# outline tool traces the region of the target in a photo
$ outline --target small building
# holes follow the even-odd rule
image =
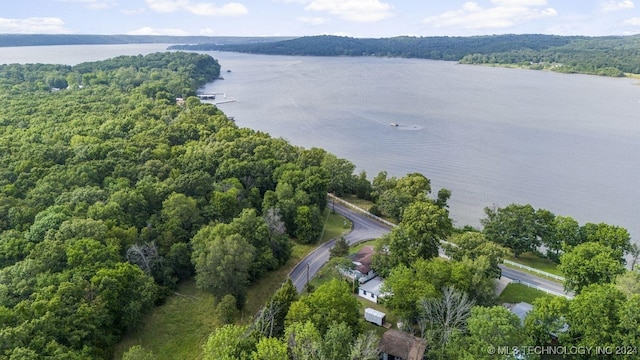
[[[408,333],[397,330],[391,329],[385,332],[382,336],[379,345],[382,360],[422,360],[427,347],[427,344],[425,340],[414,336]]]
[[[379,298],[384,297],[384,293],[382,293],[381,287],[384,282],[382,278],[377,276],[365,283],[360,285],[358,289],[358,294],[359,296],[375,303],[378,303]]]
[[[386,314],[380,311],[376,310],[372,308],[365,308],[364,316],[366,321],[373,323],[379,326],[383,326]]]
[[[361,284],[368,281],[376,276],[371,266],[372,260],[375,253],[373,246],[365,246],[352,257],[352,261],[355,266],[355,268],[343,274],[352,279],[357,279]]]
[[[513,305],[509,308],[510,311],[515,314],[520,318],[521,324],[525,325],[524,324],[524,320],[527,314],[533,309],[533,305],[529,303],[524,302],[520,302]]]

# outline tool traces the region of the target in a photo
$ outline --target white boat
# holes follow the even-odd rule
[[[394,127],[398,127],[400,125],[396,123],[391,122],[393,123],[390,123],[390,126]]]

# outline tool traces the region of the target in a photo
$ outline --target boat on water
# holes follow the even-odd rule
[[[391,124],[390,122],[390,126],[394,127],[398,127],[400,125],[397,123],[392,122]]]

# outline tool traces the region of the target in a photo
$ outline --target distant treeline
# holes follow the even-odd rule
[[[347,56],[383,56],[456,61],[469,64],[485,64],[508,65],[538,69],[546,69],[570,73],[582,73],[612,76],[624,76],[624,73],[640,74],[640,36],[623,36],[595,37],[528,34],[526,35],[503,35],[460,37],[403,37],[368,39],[332,36],[314,36],[273,42],[224,44],[203,43],[196,45],[173,45],[171,49],[196,50],[214,50],[277,55]]]
[[[285,40],[292,37],[220,37],[198,36],[172,36],[150,35],[104,35],[70,34],[0,34],[0,47],[29,46],[66,45],[118,44],[158,43],[163,44],[206,43],[225,44],[254,43]]]

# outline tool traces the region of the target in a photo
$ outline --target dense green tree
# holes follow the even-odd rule
[[[447,358],[452,359],[497,359],[503,356],[487,350],[499,346],[506,346],[510,349],[516,347],[525,346],[522,328],[519,317],[502,306],[486,307],[475,306],[472,310],[467,322],[467,329],[468,333],[466,336],[459,332],[455,332],[453,337],[446,350]]]
[[[625,269],[618,259],[618,253],[607,246],[596,242],[589,242],[578,245],[560,257],[561,263],[559,267],[565,277],[564,285],[565,289],[579,293],[587,286],[593,284],[605,284],[613,282],[618,275],[623,273]]]
[[[554,230],[550,236],[544,239],[544,244],[547,249],[547,257],[555,262],[559,262],[561,251],[578,245],[582,242],[579,223],[574,219],[566,216],[556,216],[553,222],[553,230]]]
[[[326,333],[332,323],[344,323],[352,330],[354,334],[360,334],[362,326],[360,316],[360,310],[361,306],[357,299],[353,296],[350,288],[348,284],[339,280],[333,279],[317,288],[314,292],[292,304],[287,317],[287,324],[292,324],[296,322],[303,322],[309,319],[322,336]]]
[[[249,335],[248,327],[228,324],[216,329],[209,337],[203,346],[204,360],[227,360],[250,359],[251,354],[254,350],[256,345],[254,341]]]
[[[215,233],[214,226],[205,226],[194,237],[192,241],[193,247],[192,261],[195,267],[196,275],[196,284],[199,288],[212,293],[218,298],[228,294],[235,296],[237,308],[242,308],[245,302],[247,289],[249,282],[249,268],[254,257],[255,248],[238,234],[224,236]]]
[[[567,322],[569,310],[569,300],[564,297],[540,297],[533,302],[534,307],[527,315],[524,322],[525,334],[532,343],[538,346],[542,346],[551,345],[554,340],[562,344],[566,341],[566,332],[568,328]]]
[[[317,242],[319,240],[322,230],[322,218],[319,209],[315,206],[308,206],[305,205],[298,207],[295,218],[296,232],[297,241],[303,244],[308,244]]]
[[[545,210],[535,211],[531,205],[525,205],[511,204],[503,208],[485,208],[485,217],[480,221],[484,227],[483,232],[487,238],[489,240],[511,249],[516,257],[525,252],[531,251],[535,252],[537,248],[541,243],[542,237],[548,235],[549,223],[554,216]]]
[[[578,346],[609,347],[613,349],[621,343],[618,336],[621,319],[621,310],[623,307],[626,299],[623,293],[618,290],[611,284],[594,284],[583,289],[583,291],[570,302],[569,307],[568,325],[572,343]]]
[[[341,237],[336,240],[334,245],[330,250],[330,256],[331,258],[336,257],[342,257],[348,255],[349,251],[349,246],[346,240],[342,235]]]
[[[256,350],[251,354],[251,360],[288,360],[288,349],[287,345],[284,341],[277,338],[271,337],[265,337],[260,339],[256,346]]]
[[[481,257],[485,257],[489,260],[491,267],[489,276],[497,278],[501,277],[501,270],[498,266],[506,256],[510,253],[509,249],[487,240],[483,233],[477,232],[470,232],[468,231],[456,236],[451,243],[447,243],[443,245],[446,253],[452,260],[461,261],[465,258],[475,260]]]
[[[618,258],[624,265],[625,261],[624,257],[631,250],[630,235],[626,229],[618,226],[610,225],[603,223],[596,224],[588,223],[581,228],[583,242],[596,242],[609,247],[614,251]]]
[[[347,359],[352,349],[353,336],[351,328],[346,323],[332,323],[324,335],[320,351],[322,359]]]
[[[292,360],[320,360],[321,356],[322,336],[315,326],[310,320],[305,322],[296,322],[287,327],[285,335],[285,340],[288,342]]]

